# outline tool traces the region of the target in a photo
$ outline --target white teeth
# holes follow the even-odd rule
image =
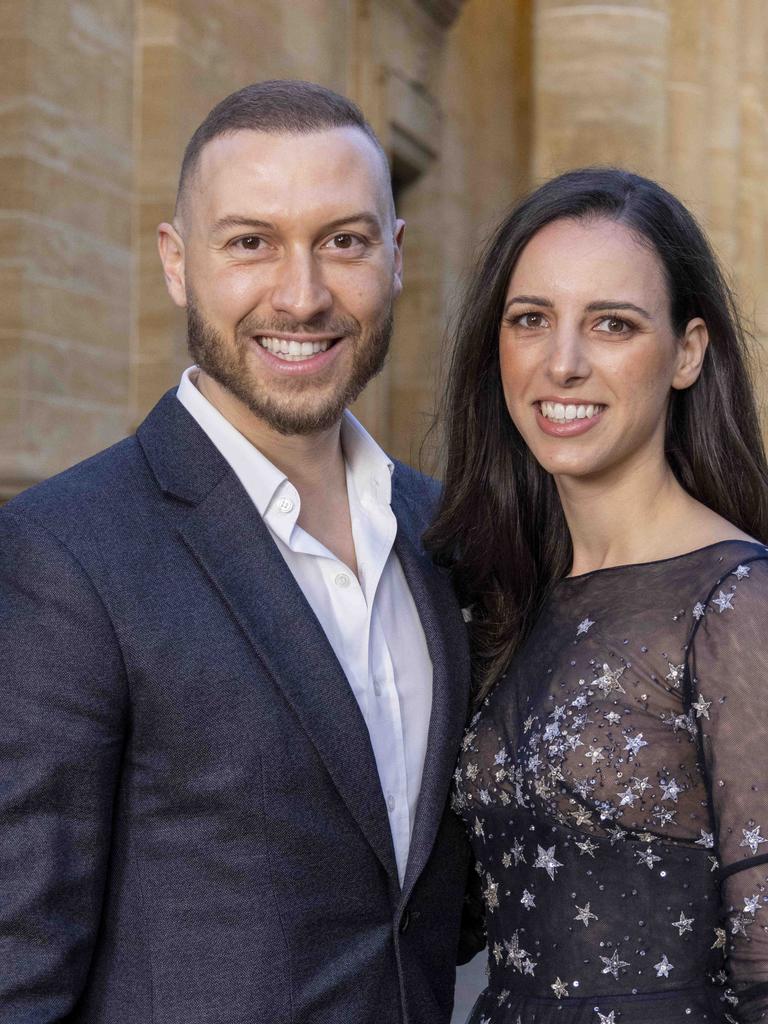
[[[595,404],[583,405],[558,403],[549,401],[543,401],[538,404],[542,415],[553,422],[564,423],[577,419],[589,419],[602,410],[602,406]]]
[[[318,341],[303,341],[282,339],[271,337],[259,336],[258,340],[261,346],[274,355],[288,361],[299,361],[325,351],[330,347],[330,340]]]

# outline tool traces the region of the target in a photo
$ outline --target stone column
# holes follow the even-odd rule
[[[133,97],[133,34],[134,0],[84,0],[78,3],[37,3],[3,0],[0,4],[0,165],[3,208],[0,229],[0,499],[123,436],[129,424],[128,365],[131,286],[131,228]]]
[[[572,167],[604,163],[619,164],[656,178],[662,177],[665,169],[666,129],[666,62],[669,21],[666,0],[632,0],[586,3],[581,0],[534,0],[534,94],[533,171],[537,181]]]
[[[768,37],[768,14],[763,0],[742,0],[740,7],[739,55],[738,136],[738,183],[735,189],[736,203],[734,228],[735,240],[735,268],[742,292],[747,315],[757,315],[764,332],[767,325],[768,304],[764,301],[766,280],[766,245],[765,223],[768,206],[766,195],[768,183],[766,100],[768,84],[765,68],[766,51],[765,42]]]
[[[709,208],[707,161],[707,130],[709,96],[708,89],[710,31],[708,7],[699,0],[673,0],[669,4],[670,25],[667,94],[667,166],[662,182],[701,218],[706,221]]]
[[[709,26],[706,120],[698,129],[705,140],[705,165],[703,175],[708,194],[706,227],[721,258],[732,271],[736,254],[736,220],[739,168],[740,107],[739,100],[739,69],[743,54],[744,39],[740,19],[740,0],[707,0],[703,5]]]
[[[740,305],[758,342],[760,355],[757,378],[759,393],[765,412],[768,393],[768,239],[767,231],[768,207],[768,77],[766,71],[766,44],[768,40],[768,13],[763,0],[741,0],[739,15],[739,102],[738,179],[734,228],[736,281]]]

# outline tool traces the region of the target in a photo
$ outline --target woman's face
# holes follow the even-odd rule
[[[621,467],[637,468],[649,459],[657,463],[664,458],[665,417],[671,388],[688,388],[698,377],[707,341],[706,329],[702,320],[692,320],[678,339],[670,322],[670,303],[662,265],[654,252],[621,224],[603,217],[585,221],[562,219],[543,227],[524,248],[509,282],[499,337],[501,379],[510,416],[538,462],[554,476],[601,477]]]

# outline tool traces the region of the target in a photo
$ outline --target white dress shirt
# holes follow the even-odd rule
[[[341,427],[341,441],[345,459],[347,492],[359,578],[327,548],[299,526],[300,498],[293,484],[204,397],[194,384],[195,366],[183,373],[176,395],[229,464],[253,502],[322,627],[346,675],[368,729],[389,818],[400,881],[403,881],[424,763],[432,700],[432,666],[420,619],[393,545],[398,526],[390,505],[393,464],[351,413],[345,412]]]

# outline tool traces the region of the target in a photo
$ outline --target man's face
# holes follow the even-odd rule
[[[188,311],[189,351],[202,370],[271,428],[283,434],[308,434],[331,427],[384,362],[392,329],[392,302],[401,289],[403,223],[393,219],[389,179],[380,154],[364,133],[355,128],[338,128],[302,135],[242,131],[208,142],[187,188],[176,227],[160,227],[160,250],[171,298]]]

